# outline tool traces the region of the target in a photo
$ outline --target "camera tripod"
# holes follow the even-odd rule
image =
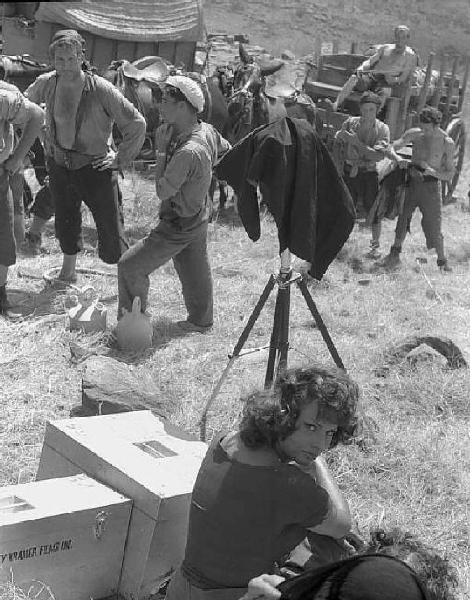
[[[207,418],[209,411],[235,361],[242,356],[267,348],[267,347],[243,350],[245,343],[274,287],[278,286],[273,322],[264,386],[268,390],[277,378],[287,367],[289,343],[290,297],[291,287],[294,283],[298,286],[328,349],[337,367],[344,369],[344,365],[333,342],[326,326],[307,287],[304,276],[300,273],[294,272],[291,266],[291,256],[289,251],[285,250],[281,255],[281,266],[278,275],[271,274],[269,279],[254,308],[231,354],[228,355],[229,360],[206,404],[199,423],[201,440],[206,441]]]

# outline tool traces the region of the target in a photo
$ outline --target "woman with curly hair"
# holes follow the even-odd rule
[[[306,537],[313,536],[314,565],[331,562],[344,556],[344,548],[338,541],[350,531],[351,520],[347,502],[342,496],[321,454],[338,443],[354,427],[359,388],[344,371],[334,368],[314,366],[309,368],[287,370],[274,391],[254,393],[247,398],[239,430],[217,436],[212,443],[201,466],[193,491],[185,557],[181,568],[175,575],[168,589],[167,600],[235,600],[243,595],[250,579],[262,573],[273,573],[286,562],[293,550],[297,547],[295,563],[304,562],[312,556],[301,544]]]

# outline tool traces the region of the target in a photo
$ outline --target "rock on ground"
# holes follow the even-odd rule
[[[85,367],[82,379],[82,402],[81,413],[86,414],[106,414],[139,410],[150,410],[157,416],[167,418],[170,412],[168,402],[152,384],[143,380],[141,376],[134,373],[132,367],[125,363],[106,356],[92,356],[83,363]],[[74,414],[80,413],[80,408],[74,408]]]

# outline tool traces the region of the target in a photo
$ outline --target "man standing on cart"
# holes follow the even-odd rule
[[[407,45],[410,37],[410,29],[404,25],[398,25],[394,31],[395,43],[378,46],[378,50],[358,67],[356,73],[351,76],[344,85],[332,107],[336,112],[353,90],[363,91],[370,90],[376,92],[381,98],[380,111],[383,107],[387,99],[391,95],[392,87],[406,83],[412,75],[418,63],[418,57],[415,51]]]

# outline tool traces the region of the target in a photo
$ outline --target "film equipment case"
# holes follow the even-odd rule
[[[188,438],[188,434],[166,425],[149,411],[134,411],[123,413],[55,421],[47,424],[37,479],[42,480],[52,477],[68,476],[83,472],[133,500],[129,529],[125,550],[119,592],[125,598],[130,600],[143,599],[154,593],[167,581],[184,558],[191,493],[202,460],[207,450],[207,444]]]
[[[131,500],[83,474],[75,476],[8,486],[0,488],[0,582],[10,582],[22,588],[26,595],[30,589],[40,590],[46,586],[47,598],[51,595],[58,600],[82,600],[90,598],[101,599],[116,593],[118,588],[132,504]],[[46,598],[46,594],[35,592],[30,597]]]

